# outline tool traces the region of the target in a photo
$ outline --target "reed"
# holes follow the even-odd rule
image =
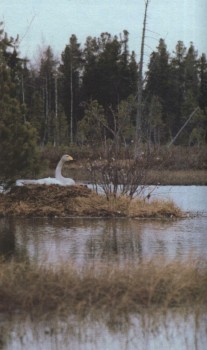
[[[32,263],[8,262],[0,261],[0,311],[14,312],[16,310],[41,315],[52,313],[59,315],[84,315],[94,313],[112,312],[116,314],[129,315],[150,307],[165,308],[198,305],[206,308],[207,302],[207,261],[197,261],[190,259],[184,262],[179,261],[165,262],[160,260],[129,264],[122,266],[114,264],[94,266],[87,266],[83,268],[78,268],[70,263],[52,267],[40,266]]]

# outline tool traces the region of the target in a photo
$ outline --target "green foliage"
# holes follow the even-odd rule
[[[199,61],[199,69],[200,85],[199,98],[199,102],[200,108],[202,108],[207,114],[207,64],[206,55],[204,54],[203,53]]]
[[[79,122],[78,127],[78,133],[77,138],[80,143],[89,142],[99,141],[103,140],[103,127],[107,122],[104,114],[104,110],[102,106],[100,105],[99,105],[98,101],[94,100],[87,104],[84,115],[83,119]]]
[[[153,95],[149,105],[148,114],[147,112],[148,117],[146,122],[146,126],[147,140],[152,142],[154,144],[160,144],[161,137],[162,135],[162,131],[164,127],[164,124],[162,118],[163,109],[159,97]]]
[[[136,93],[137,85],[137,66],[133,52],[130,56],[128,49],[128,32],[125,30],[119,40],[117,36],[112,37],[109,33],[102,33],[99,38],[94,38],[88,37],[85,45],[84,56],[85,61],[84,66],[84,71],[82,89],[82,94],[86,100],[91,99],[97,100],[104,108],[107,111],[109,107],[116,108],[120,101],[125,99],[130,95]]]
[[[109,32],[101,33],[99,37],[88,37],[82,49],[75,34],[71,35],[68,43],[62,52],[61,61],[56,59],[50,46],[41,51],[39,59],[39,65],[34,68],[28,67],[28,60],[20,58],[18,54],[18,39],[9,38],[0,27],[0,54],[1,74],[0,93],[3,100],[1,108],[1,121],[7,109],[14,105],[12,114],[18,114],[22,124],[29,122],[37,131],[38,144],[44,146],[51,143],[54,147],[76,143],[83,144],[103,141],[113,143],[121,142],[127,144],[135,139],[137,90],[139,71],[135,53],[128,50],[129,34],[126,29],[118,36],[112,36]],[[203,115],[207,116],[207,65],[205,53],[199,57],[192,42],[188,49],[182,41],[178,41],[173,54],[169,53],[164,39],[160,39],[158,47],[151,54],[143,86],[142,117],[142,142],[149,144],[165,144],[176,135],[195,108],[200,105]],[[177,142],[183,144],[195,143],[198,138],[194,136],[201,128],[206,129],[206,118],[196,115],[192,119],[179,136]],[[206,141],[207,135],[200,137]],[[14,112],[15,108],[22,111]]]
[[[20,175],[25,175],[32,172],[36,172],[38,169],[38,154],[36,150],[36,132],[27,121],[25,124],[22,117],[21,109],[17,100],[7,96],[0,100],[0,133],[1,137],[0,150],[1,157],[0,158],[0,178],[5,180],[6,179],[14,179]]]
[[[120,138],[124,143],[132,141],[135,137],[135,132],[134,123],[137,105],[136,100],[134,96],[130,95],[127,100],[125,100],[121,101],[117,108],[117,112],[114,114],[115,118],[115,122],[114,135],[114,137],[117,132]]]
[[[24,121],[25,106],[20,104],[18,100],[15,96],[16,87],[11,77],[11,69],[8,65],[6,60],[3,54],[7,47],[1,36],[0,39],[0,55],[1,59],[0,82],[0,140],[1,138],[0,147],[0,180],[6,182],[4,181],[14,180],[17,176],[26,174],[29,172],[37,171],[38,167],[38,155],[36,149],[36,131],[29,123]]]
[[[205,109],[206,99],[206,74],[207,68],[204,54],[199,60],[198,55],[192,42],[188,50],[182,41],[178,41],[174,55],[172,59],[167,51],[167,48],[163,39],[161,39],[157,51],[152,53],[149,66],[148,65],[147,80],[144,95],[146,96],[145,107],[146,113],[145,118],[152,124],[152,115],[150,106],[155,95],[159,100],[161,110],[159,114],[161,131],[160,137],[155,141],[154,133],[150,133],[149,137],[151,141],[160,143],[166,143],[168,139],[176,135],[195,108],[200,104],[201,108]],[[200,128],[198,118],[193,117],[192,121],[187,126],[181,134],[178,142],[188,144],[191,133],[194,127],[197,131]]]
[[[78,127],[78,141],[81,143],[87,142],[91,143],[96,142],[105,142],[107,135],[112,140],[112,143],[131,141],[134,136],[133,118],[136,108],[136,102],[133,96],[129,96],[128,100],[121,101],[116,110],[110,109],[111,115],[111,121],[109,122],[105,112],[102,106],[96,100],[91,102],[86,106],[85,113],[83,119],[79,122]]]
[[[35,129],[31,127],[30,123],[23,123],[21,114],[19,106],[17,101],[13,99],[8,99],[7,103],[2,101],[1,100],[0,107],[1,118],[0,123],[0,133],[1,137],[0,150],[1,157],[0,158],[0,179],[7,180],[12,180],[21,175],[22,176],[32,172],[37,172],[38,168],[38,154],[36,148],[36,133]]]
[[[76,36],[74,34],[70,37],[69,44],[65,48],[61,55],[62,61],[59,68],[61,74],[61,78],[60,93],[61,93],[60,100],[63,106],[64,112],[67,118],[70,135],[76,133],[78,120],[80,119],[80,78],[82,67],[82,52]],[[71,142],[74,140],[70,140]]]

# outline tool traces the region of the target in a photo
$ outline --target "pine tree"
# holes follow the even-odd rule
[[[0,162],[0,180],[4,182],[8,182],[15,179],[18,176],[36,171],[38,167],[38,155],[36,149],[36,131],[29,123],[24,121],[24,116],[23,107],[18,100],[16,91],[18,88],[12,80],[12,69],[8,64],[6,59],[7,55],[6,54],[8,47],[11,49],[14,41],[5,37],[2,29],[0,32],[0,155],[1,153]]]
[[[185,60],[186,50],[187,50],[182,41],[178,41],[175,50],[175,56],[171,59],[170,68],[170,93],[168,99],[168,104],[169,102],[168,109],[170,118],[169,119],[169,127],[171,135],[175,135],[178,131],[182,125],[182,105],[184,101],[185,97]]]
[[[116,36],[112,36],[108,33],[102,33],[99,38],[94,38],[88,37],[86,41],[84,53],[85,62],[83,76],[83,82],[82,93],[83,99],[87,101],[91,99],[97,100],[104,108],[107,114],[109,107],[115,109],[122,100],[127,99],[128,96],[136,93],[137,83],[137,66],[134,53],[130,54],[128,48],[129,33],[124,29],[123,35],[120,35],[120,39]]]
[[[162,131],[164,127],[162,120],[162,106],[157,96],[152,96],[152,98],[149,105],[148,120],[147,130],[148,132],[148,138],[147,138],[149,145],[151,142],[156,145],[160,145],[161,140],[162,136]]]
[[[97,100],[94,100],[89,102],[86,106],[84,113],[84,117],[82,119],[78,124],[78,140],[81,144],[85,142],[94,144],[95,143],[100,143],[101,140],[103,140],[104,132],[104,127],[107,123],[104,113],[104,111],[103,107],[99,104]]]
[[[207,115],[207,64],[206,55],[204,54],[203,53],[199,61],[199,76],[200,80],[199,97],[199,102],[200,108],[204,110]]]
[[[169,104],[170,90],[170,74],[169,55],[164,39],[160,39],[159,44],[156,51],[151,54],[150,62],[148,66],[147,78],[144,95],[145,99],[145,103],[149,104],[153,97],[153,96],[157,96],[158,99],[161,104],[162,108],[162,123],[166,124],[165,131],[165,136],[163,135],[165,141],[168,136],[169,117],[170,115],[169,110],[170,102]]]
[[[60,66],[60,71],[62,74],[62,80],[61,99],[66,117],[67,117],[70,134],[70,142],[73,143],[76,132],[78,120],[80,119],[80,80],[82,65],[82,53],[80,47],[80,45],[77,40],[77,38],[74,34],[70,37],[69,44],[65,48],[62,54],[62,63]]]
[[[189,48],[185,57],[184,63],[185,75],[185,92],[187,93],[191,92],[195,99],[199,98],[198,97],[199,91],[198,71],[198,62],[197,58],[198,54],[194,47],[193,43],[192,42]]]

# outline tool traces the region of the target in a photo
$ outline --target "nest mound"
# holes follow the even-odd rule
[[[84,186],[78,185],[73,186],[43,185],[29,185],[25,186],[12,188],[9,193],[0,193],[0,217],[8,216],[41,217],[64,217],[79,216],[83,217],[87,216],[94,217],[120,217],[153,218],[174,218],[183,217],[182,211],[173,204],[175,203],[162,201],[147,202],[141,199],[136,199],[130,200],[130,198],[122,196],[106,198],[106,196],[100,195]]]
[[[75,198],[88,197],[91,195],[92,191],[86,187],[81,185],[77,186],[39,185],[27,185],[29,186],[16,187],[12,188],[11,191],[6,194],[0,194],[0,215],[3,216],[12,215],[25,216],[57,216],[76,215],[76,209],[74,203]]]

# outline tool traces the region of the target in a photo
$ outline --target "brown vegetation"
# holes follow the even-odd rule
[[[156,184],[167,185],[207,185],[207,171],[205,170],[150,170],[149,174],[148,175],[148,183],[152,185],[158,185]]]
[[[207,157],[206,146],[198,147],[171,146],[169,149],[165,146],[160,146],[159,148],[150,150],[150,153],[144,149],[143,150],[142,158],[146,160],[145,165],[147,165],[147,177],[144,177],[145,184],[178,185],[207,185]],[[83,181],[92,182],[93,179],[89,170],[88,170],[94,162],[102,171],[103,163],[106,159],[106,148],[99,144],[94,144],[96,145],[72,146],[63,148],[46,147],[41,150],[41,154],[43,165],[47,160],[49,168],[45,168],[40,177],[44,177],[53,176],[55,167],[62,154],[67,153],[73,155],[74,161],[69,164],[66,164],[63,170],[63,174],[67,177],[71,177],[78,181]],[[133,146],[126,146],[121,148],[122,162],[122,166],[127,164],[134,158]],[[108,152],[108,156],[112,158],[112,152]]]
[[[183,262],[174,261],[167,263],[163,261],[153,261],[130,264],[123,267],[114,264],[95,266],[89,266],[81,269],[68,264],[51,267],[39,266],[27,263],[7,262],[0,261],[0,311],[11,311],[18,310],[24,312],[28,312],[40,315],[45,313],[54,312],[58,315],[67,315],[71,313],[82,315],[93,312],[112,312],[115,314],[127,314],[138,312],[142,309],[154,306],[167,308],[177,306],[192,306],[201,305],[206,309],[207,301],[207,262],[196,261],[190,260]]]
[[[182,217],[182,213],[180,209],[175,206],[172,202],[166,201],[152,201],[137,199],[130,200],[130,198],[124,196],[116,197],[111,196],[108,201],[104,195],[99,195],[86,187],[82,186],[68,186],[64,187],[56,185],[46,186],[48,185],[27,185],[29,186],[15,187],[9,192],[5,194],[0,193],[0,216],[72,216],[87,216],[110,217],[122,216],[123,217],[171,218]]]

